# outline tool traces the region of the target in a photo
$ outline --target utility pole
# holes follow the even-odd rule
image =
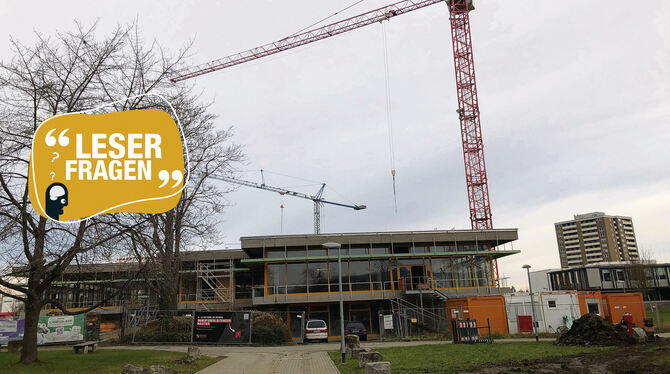
[[[344,331],[344,312],[343,303],[342,280],[341,253],[341,244],[334,242],[330,242],[323,244],[323,247],[329,250],[332,249],[337,249],[338,253],[338,273],[339,295],[340,322],[341,347],[341,351],[342,363],[346,362],[345,336]]]
[[[526,264],[521,267],[525,269],[526,269],[527,273],[529,288],[531,303],[532,312],[533,318],[533,326],[535,334],[536,342],[539,342],[538,328],[536,319],[536,315],[534,303],[533,296],[532,286],[530,278],[529,270],[531,266],[527,264]]]

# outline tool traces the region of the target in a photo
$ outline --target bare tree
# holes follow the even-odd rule
[[[95,27],[85,28],[78,24],[74,32],[59,33],[49,38],[37,33],[37,42],[30,47],[12,39],[14,58],[0,64],[0,285],[12,290],[12,294],[3,292],[7,296],[17,298],[25,304],[25,330],[20,362],[27,364],[38,361],[37,348],[37,326],[40,310],[46,304],[51,304],[68,314],[80,313],[97,308],[103,301],[85,310],[74,312],[58,301],[45,296],[52,283],[74,262],[81,263],[99,260],[101,249],[124,250],[118,246],[131,236],[133,227],[117,224],[134,218],[128,214],[103,215],[75,224],[55,224],[37,214],[29,204],[27,178],[32,135],[43,120],[55,114],[80,111],[123,98],[154,92],[173,97],[188,90],[174,87],[167,79],[184,57],[183,51],[171,56],[165,53],[155,41],[147,47],[139,37],[136,25],[117,29],[103,38],[95,38]],[[122,110],[156,106],[149,97],[143,96],[119,104],[113,109]]]
[[[149,283],[158,293],[158,309],[165,311],[176,310],[178,302],[179,280],[178,274],[181,269],[181,254],[185,249],[197,247],[208,247],[217,243],[218,236],[219,214],[225,205],[224,195],[225,191],[212,182],[212,177],[230,175],[233,166],[243,160],[243,154],[240,146],[231,142],[232,129],[215,131],[214,124],[215,116],[207,112],[207,105],[199,104],[196,97],[181,94],[170,101],[180,109],[180,118],[186,138],[191,146],[189,150],[190,155],[189,170],[190,181],[182,193],[182,197],[175,208],[165,213],[143,217],[147,222],[134,230],[133,247],[136,257],[146,259],[148,265],[145,271],[145,278],[153,280]]]
[[[630,266],[626,267],[626,276],[629,282],[631,288],[636,290],[642,294],[645,300],[650,300],[651,294],[654,289],[655,283],[655,276],[653,266],[656,262],[652,258],[651,252],[643,248],[638,248],[638,257],[636,260],[632,260]]]

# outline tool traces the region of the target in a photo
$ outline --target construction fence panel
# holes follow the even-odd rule
[[[195,310],[161,310],[150,308],[129,308],[123,313],[122,326],[122,334],[121,341],[125,343],[187,343],[192,341],[193,318]]]
[[[648,301],[644,303],[646,312],[647,318],[652,320],[656,332],[670,332],[670,301]]]

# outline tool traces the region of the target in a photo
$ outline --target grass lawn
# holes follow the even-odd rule
[[[509,361],[516,361],[599,351],[610,348],[604,347],[587,347],[557,346],[550,342],[512,342],[508,343],[480,344],[469,345],[465,344],[445,344],[403,347],[383,348],[375,350],[383,354],[384,361],[391,361],[392,373],[452,373],[458,370],[468,369],[479,365]],[[358,360],[349,360],[342,366],[341,361],[341,353],[331,351],[330,356],[342,374],[363,373],[365,369],[358,369]]]
[[[177,373],[184,374],[194,373],[222,359],[222,357],[203,357],[191,365],[171,363],[173,361],[183,357],[186,353],[151,350],[133,350],[99,349],[96,353],[80,354],[75,355],[71,350],[50,350],[40,351],[38,357],[43,363],[26,366],[18,363],[19,354],[12,354],[5,352],[0,353],[0,372],[15,374],[50,373],[57,374],[61,373],[74,374],[78,373],[95,374],[118,374],[122,372],[124,366],[128,363],[146,367],[153,365],[161,365],[168,366]]]

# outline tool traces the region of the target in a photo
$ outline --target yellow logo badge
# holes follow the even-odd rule
[[[100,114],[88,114],[78,113],[53,116],[44,121],[34,134],[30,160],[29,185],[29,197],[34,208],[41,216],[61,221],[74,221],[105,213],[124,212],[149,213],[161,213],[172,209],[180,199],[184,183],[185,160],[180,129],[169,114],[159,109],[144,109]]]

